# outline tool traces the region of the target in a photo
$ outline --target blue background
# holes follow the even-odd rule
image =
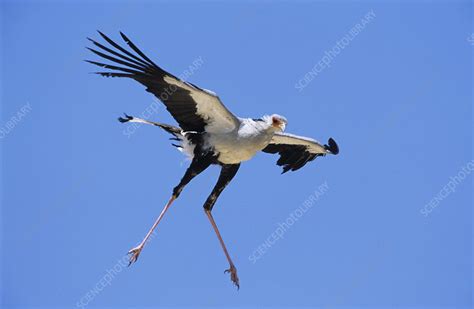
[[[261,154],[244,164],[213,210],[215,217],[239,272],[242,288],[237,292],[223,271],[228,265],[201,207],[218,176],[218,167],[210,168],[187,187],[159,227],[157,237],[148,244],[135,266],[123,270],[89,302],[90,307],[257,307],[424,307],[443,306],[462,308],[472,306],[472,174],[426,218],[419,212],[472,158],[472,20],[472,3],[466,1],[408,2],[229,2],[112,2],[10,1],[1,3],[2,76],[1,127],[29,102],[33,110],[0,142],[2,149],[2,272],[1,301],[4,308],[73,308],[145,234],[184,172],[188,161],[168,143],[166,133],[152,127],[140,127],[129,139],[124,133],[125,126],[115,120],[123,112],[138,116],[154,99],[142,86],[130,80],[102,78],[88,73],[97,70],[82,59],[98,59],[86,50],[88,36],[98,39],[97,28],[119,41],[118,31],[124,31],[149,57],[169,71],[179,75],[200,55],[205,63],[188,80],[216,92],[234,113],[246,118],[279,112],[290,120],[286,131],[322,140],[333,136],[342,148],[339,156],[321,157],[298,172],[281,175],[276,156]],[[254,264],[248,257],[270,234],[326,180],[330,190]],[[377,17],[300,93],[294,85],[371,9]],[[174,124],[169,114],[162,108],[149,119]]]

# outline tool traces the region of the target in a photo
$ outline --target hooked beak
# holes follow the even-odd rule
[[[285,123],[281,121],[274,121],[272,125],[273,127],[274,128],[279,131],[284,131],[286,126],[286,123]]]
[[[286,127],[287,122],[285,118],[281,117],[272,116],[272,127],[278,131],[284,131]]]

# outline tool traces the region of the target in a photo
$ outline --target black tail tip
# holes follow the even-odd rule
[[[339,152],[339,148],[337,144],[333,138],[329,138],[328,143],[327,145],[324,145],[325,149],[330,151],[332,154],[337,155]]]
[[[133,119],[133,117],[128,115],[124,113],[125,118],[121,117],[118,118],[118,121],[122,123],[128,122],[129,121]]]

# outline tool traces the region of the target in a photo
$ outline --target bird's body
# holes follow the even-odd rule
[[[211,153],[216,160],[215,164],[237,164],[249,160],[259,152],[263,150],[271,141],[277,129],[273,127],[269,116],[265,116],[261,119],[239,118],[236,128],[227,132],[207,132],[201,133],[184,131],[179,128],[175,128],[176,133],[172,133],[180,144],[173,144],[191,160],[196,156],[195,150],[199,149],[198,153]],[[126,115],[127,118],[120,118],[122,122],[130,122],[149,123],[148,121]],[[171,127],[169,124],[165,126]],[[199,134],[199,138],[195,137]]]
[[[218,197],[237,172],[242,162],[249,160],[259,152],[278,153],[280,157],[276,164],[283,167],[283,173],[297,170],[317,157],[338,153],[339,149],[334,140],[330,138],[327,145],[323,145],[313,139],[284,133],[287,122],[286,118],[275,114],[257,119],[236,117],[224,105],[216,94],[190,83],[183,81],[160,68],[137,48],[125,35],[121,33],[122,38],[135,53],[128,51],[103,34],[99,32],[103,39],[110,44],[111,48],[89,39],[96,46],[102,50],[88,49],[99,56],[122,66],[111,65],[92,61],[88,62],[113,71],[109,72],[96,72],[102,76],[131,78],[144,85],[147,91],[152,93],[164,103],[167,109],[179,124],[179,127],[150,121],[126,115],[118,120],[122,122],[138,122],[157,126],[170,133],[179,144],[172,143],[191,159],[191,163],[178,185],[173,189],[173,193],[169,201],[142,242],[130,251],[130,264],[135,262],[148,239],[170,206],[179,196],[186,185],[196,176],[212,164],[221,165],[221,172],[217,183],[203,206],[230,264],[231,280],[239,287],[239,282],[236,269],[226,248],[211,212]]]
[[[206,139],[209,144],[214,150],[218,157],[218,161],[224,164],[237,164],[249,160],[269,144],[274,134],[275,129],[265,121],[256,121],[252,119],[240,119],[240,124],[237,129],[230,132],[222,134],[214,133],[209,133]]]

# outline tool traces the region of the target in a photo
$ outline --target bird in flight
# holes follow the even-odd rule
[[[283,173],[297,170],[316,158],[330,154],[336,155],[339,151],[338,144],[330,137],[327,144],[322,144],[313,139],[290,134],[283,133],[288,119],[277,114],[269,115],[256,119],[238,117],[230,112],[215,93],[178,78],[162,69],[146,56],[127,36],[120,32],[122,38],[131,50],[124,48],[99,31],[100,36],[110,45],[106,46],[88,37],[96,49],[87,47],[91,52],[114,64],[108,64],[87,60],[86,61],[107,70],[94,73],[107,77],[123,77],[133,79],[146,87],[146,91],[150,92],[163,102],[166,108],[177,122],[179,127],[138,118],[126,115],[119,118],[120,123],[135,122],[157,126],[172,135],[172,139],[180,144],[172,144],[191,158],[191,162],[180,182],[173,190],[170,198],[151,228],[139,245],[133,248],[128,252],[130,256],[129,265],[136,262],[143,248],[167,211],[189,182],[211,165],[219,165],[221,170],[216,184],[203,206],[206,215],[215,232],[229,264],[229,268],[225,271],[230,274],[231,281],[239,288],[239,280],[236,269],[213,217],[212,210],[217,199],[236,174],[242,162],[250,159],[260,151],[280,155],[276,165],[283,166]]]

